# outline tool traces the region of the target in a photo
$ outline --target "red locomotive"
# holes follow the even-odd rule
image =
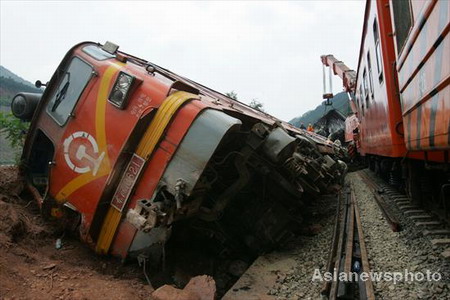
[[[28,185],[45,215],[61,219],[66,226],[79,232],[81,238],[100,254],[113,254],[124,259],[129,256],[139,256],[157,263],[162,258],[166,243],[178,239],[181,244],[171,248],[179,251],[199,239],[208,240],[219,253],[258,253],[276,245],[290,236],[301,221],[301,212],[304,203],[323,192],[329,191],[341,183],[346,171],[345,163],[339,161],[342,149],[313,133],[306,132],[147,61],[122,52],[113,43],[99,44],[87,42],[75,46],[67,54],[47,85],[43,95],[20,93],[12,100],[12,111],[18,117],[31,123],[23,151],[21,168]]]
[[[348,118],[346,136],[348,141],[354,137],[360,154],[365,157],[370,167],[393,184],[403,185],[413,202],[444,209],[448,215],[450,203],[450,167],[449,163],[450,135],[450,34],[450,1],[392,1],[386,0],[372,1],[368,0],[366,6],[358,66],[356,73],[330,55],[320,57],[323,63],[333,69],[335,74],[343,78],[346,90],[353,93],[352,100],[353,115]]]

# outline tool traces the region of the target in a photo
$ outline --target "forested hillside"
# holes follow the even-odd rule
[[[326,106],[322,104],[318,105],[314,110],[311,110],[305,113],[301,116],[295,118],[288,122],[298,127],[303,123],[306,127],[309,123],[313,124],[317,122],[322,116],[332,109],[336,109],[343,115],[346,117],[350,111],[350,107],[347,94],[344,91],[335,95],[331,100],[333,106]]]
[[[21,92],[42,92],[42,90],[38,89],[31,83],[25,80],[2,66],[0,66],[0,106],[9,106],[12,99],[16,93]]]
[[[23,127],[26,125],[12,116],[10,110],[11,99],[19,92],[27,92],[40,93],[44,92],[40,89],[35,88],[33,84],[20,77],[2,66],[0,66],[0,164],[14,164],[21,153],[21,146],[12,147],[11,140],[6,137],[11,133],[10,128],[16,128]]]

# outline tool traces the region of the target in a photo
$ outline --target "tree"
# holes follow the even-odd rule
[[[249,106],[259,111],[264,112],[265,112],[263,107],[264,105],[264,104],[256,99],[254,99],[250,102]]]
[[[249,106],[259,111],[264,112],[265,112],[263,106],[264,108],[264,104],[256,99],[253,99],[249,104]],[[237,95],[237,93],[233,91],[232,91],[225,93],[226,96],[234,100],[238,100]]]
[[[237,95],[237,93],[233,91],[225,93],[226,96],[234,100],[238,100]]]
[[[20,120],[15,117],[10,113],[0,112],[0,133],[5,134],[10,143],[13,148],[19,148],[23,147],[24,142],[25,138],[25,134],[29,126],[29,123],[26,123]]]

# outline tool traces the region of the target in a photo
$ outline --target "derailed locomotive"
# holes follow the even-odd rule
[[[75,229],[83,240],[99,254],[111,254],[122,258],[142,256],[158,262],[164,254],[164,247],[173,235],[192,236],[198,235],[216,245],[219,253],[240,251],[256,254],[274,247],[290,236],[301,225],[302,205],[322,193],[333,191],[339,187],[346,173],[346,164],[341,160],[346,152],[337,145],[330,144],[318,135],[299,129],[147,61],[122,52],[112,43],[101,44],[85,42],[73,47],[67,54],[47,84],[43,95],[20,93],[14,97],[11,105],[14,116],[31,122],[22,155],[21,170],[29,189],[37,200],[43,214],[58,219],[68,228]]]

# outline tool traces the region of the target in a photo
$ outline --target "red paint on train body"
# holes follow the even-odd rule
[[[449,130],[450,126],[450,55],[449,21],[450,1],[434,1],[420,2],[379,0],[381,1],[367,1],[358,63],[355,99],[360,125],[360,154],[396,158],[406,157],[439,162],[446,162],[450,146]]]

